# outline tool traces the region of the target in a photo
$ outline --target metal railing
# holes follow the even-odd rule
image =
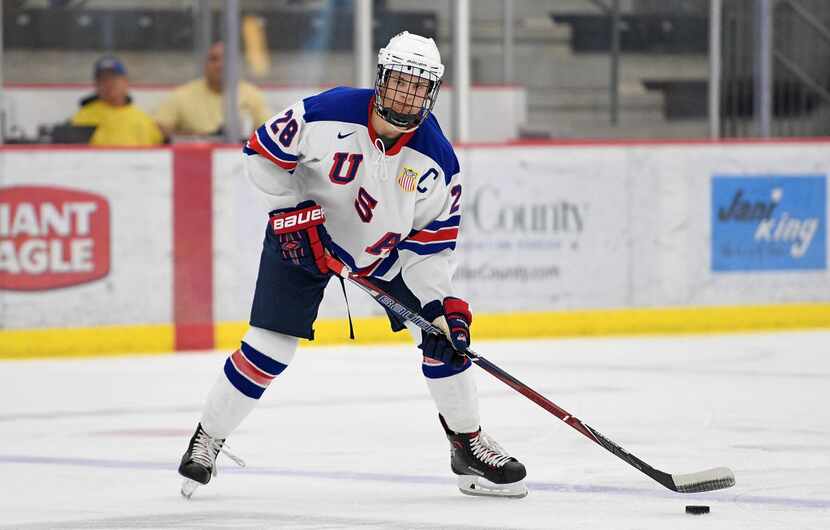
[[[765,136],[813,136],[830,134],[830,3],[819,0],[776,0],[771,3],[768,12],[771,34],[768,41],[757,37],[763,34],[765,14],[760,8],[766,4],[758,0],[735,0],[724,3],[723,34],[723,66],[721,88],[721,135],[728,137]],[[764,65],[764,50],[769,50],[771,72],[768,79],[760,80]]]
[[[799,119],[781,118],[775,126],[779,135],[788,133],[799,135],[830,134],[830,114],[826,113],[830,104],[830,28],[830,12],[825,3],[807,7],[804,2],[792,0],[778,0],[775,15],[780,21],[787,17],[792,17],[792,24],[782,24],[782,29],[790,33],[775,41],[773,53],[777,66],[782,67],[781,77],[800,88],[797,93],[798,106],[790,105],[788,110],[797,110]],[[814,12],[811,8],[824,8],[824,12]],[[786,98],[782,98],[782,102],[785,106],[790,103]]]

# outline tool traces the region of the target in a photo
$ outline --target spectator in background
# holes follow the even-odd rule
[[[129,88],[126,69],[123,63],[114,56],[103,56],[94,65],[95,94],[84,98],[80,103],[81,107],[71,120],[73,126],[92,126],[96,127],[89,144],[99,146],[152,146],[161,144],[165,141],[162,132],[150,116],[133,104],[128,92]]]
[[[217,135],[222,133],[224,120],[223,85],[224,47],[223,42],[216,42],[209,49],[204,68],[204,77],[196,79],[176,88],[173,93],[164,100],[156,112],[154,117],[166,135]],[[271,114],[260,91],[254,85],[240,80],[238,87],[239,110],[243,136],[248,136],[257,125],[268,120]]]

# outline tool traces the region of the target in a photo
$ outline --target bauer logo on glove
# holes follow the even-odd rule
[[[325,216],[324,209],[318,205],[297,211],[281,213],[271,217],[272,224],[272,228],[275,234],[282,234],[291,231],[295,231],[310,226],[321,224],[325,222]]]
[[[295,207],[271,212],[270,216],[269,227],[274,239],[284,260],[317,274],[326,274],[330,272],[326,263],[326,253],[331,241],[324,224],[326,219],[324,209],[312,201],[304,201]]]

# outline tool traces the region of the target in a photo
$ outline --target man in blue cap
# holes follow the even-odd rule
[[[71,124],[78,126],[96,126],[95,132],[90,140],[90,145],[107,146],[151,146],[163,143],[164,137],[157,125],[146,113],[133,104],[128,92],[129,88],[126,68],[120,60],[113,56],[104,56],[95,63],[93,71],[96,93],[81,100],[81,109],[72,117]]]

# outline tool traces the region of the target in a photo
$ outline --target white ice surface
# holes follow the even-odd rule
[[[400,346],[304,348],[265,393],[258,408],[227,441],[232,451],[245,459],[249,467],[241,470],[220,456],[220,474],[188,502],[179,497],[178,461],[198,418],[203,398],[223,365],[225,352],[109,359],[0,362],[0,528],[392,528],[767,529],[830,528],[830,332],[794,333],[634,339],[606,339],[475,343],[477,351],[656,468],[675,474],[728,465],[736,472],[737,486],[720,492],[681,495],[668,491],[477,367],[484,429],[528,466],[529,497],[519,500],[461,496],[449,468],[449,451],[420,372],[419,356],[413,348]],[[685,504],[709,504],[712,513],[698,517],[683,513]]]

